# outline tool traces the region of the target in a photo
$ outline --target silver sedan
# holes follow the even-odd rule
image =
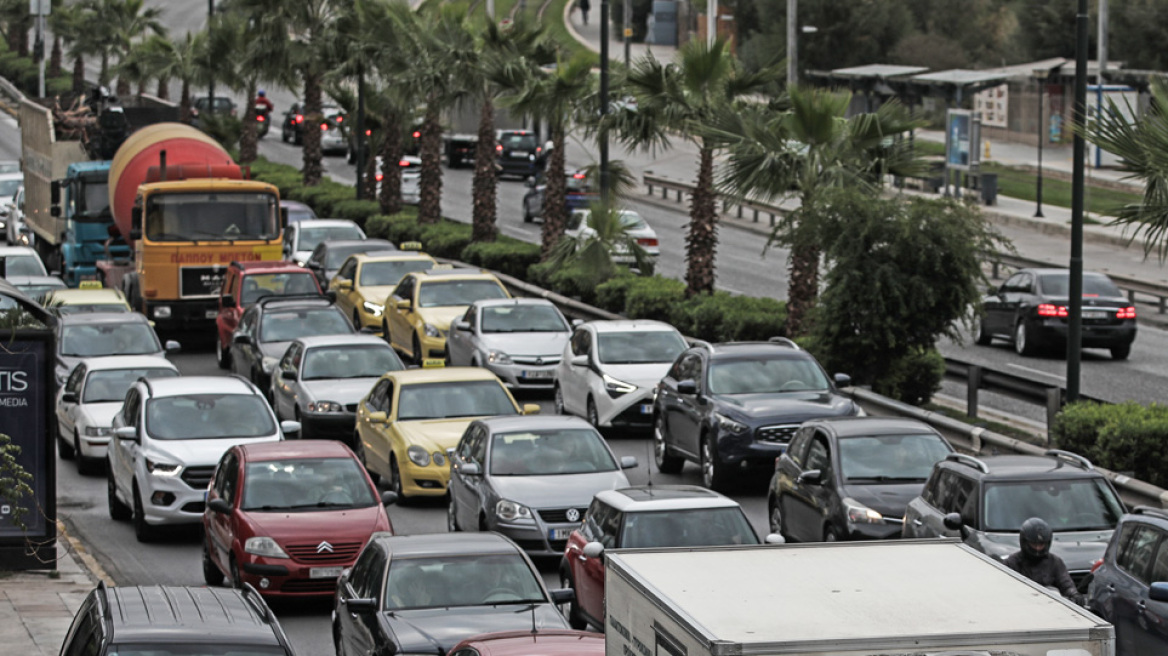
[[[447,338],[446,357],[448,366],[477,366],[486,368],[496,374],[510,389],[550,389],[554,380],[554,371],[562,356],[572,325],[551,302],[542,299],[526,298],[480,300],[472,304],[462,318],[454,322]]]

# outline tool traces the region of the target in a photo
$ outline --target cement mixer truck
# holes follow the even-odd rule
[[[107,259],[96,263],[106,286],[122,290],[133,307],[152,319],[159,333],[198,331],[211,336],[217,312],[217,300],[223,277],[231,262],[280,260],[283,223],[276,186],[248,179],[220,144],[201,131],[180,123],[157,123],[134,132],[117,151],[110,166],[109,183],[110,206],[116,229],[131,247],[130,259]]]

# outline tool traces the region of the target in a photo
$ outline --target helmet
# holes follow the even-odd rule
[[[259,89],[257,92],[257,96],[260,97],[265,97],[266,93],[264,89]]]
[[[1020,531],[1020,541],[1023,554],[1033,559],[1045,558],[1049,553],[1052,537],[1052,531],[1048,524],[1042,519],[1037,517],[1032,517],[1023,522]]]

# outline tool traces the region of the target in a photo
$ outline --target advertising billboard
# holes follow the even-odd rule
[[[980,162],[978,149],[980,126],[975,113],[967,110],[954,110],[950,109],[946,118],[946,164],[949,169],[968,170]]]

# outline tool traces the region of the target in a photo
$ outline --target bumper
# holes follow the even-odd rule
[[[1082,348],[1107,348],[1131,344],[1136,336],[1137,328],[1134,321],[1129,324],[1115,326],[1101,325],[1093,325],[1085,322],[1082,326],[1081,341]],[[1045,320],[1034,326],[1036,330],[1036,336],[1040,342],[1065,345],[1069,328],[1065,321],[1057,319]]]
[[[331,414],[301,414],[301,426],[300,439],[334,439],[351,445],[355,427],[355,413],[345,413]]]
[[[573,530],[579,527],[579,522],[572,524],[545,524],[541,521],[535,524],[510,524],[496,520],[493,530],[504,535],[512,540],[532,557],[563,557],[566,548],[568,535]]]
[[[80,451],[79,456],[89,459],[99,459],[104,461],[107,457],[108,445],[110,441],[110,437],[89,437],[82,435],[80,441]]]
[[[194,490],[178,477],[165,477],[148,475],[140,479],[148,481],[142,491],[143,497],[144,515],[147,523],[153,526],[168,525],[201,524],[203,518],[206,494],[206,489]]]
[[[597,406],[601,426],[608,427],[624,427],[647,428],[651,427],[653,420],[653,398],[654,390],[650,388],[640,388],[632,392],[613,398],[605,392],[601,391],[598,397]]]
[[[752,436],[753,430],[741,436],[732,435],[720,432],[717,441],[717,456],[723,464],[734,467],[740,467],[745,469],[764,468],[773,469],[775,465],[775,459],[785,452],[788,444],[784,442],[767,442],[755,440]]]
[[[145,301],[145,313],[147,318],[155,322],[155,327],[158,332],[175,332],[191,330],[198,330],[209,334],[213,329],[218,313],[218,299],[187,300]]]
[[[848,524],[846,535],[848,540],[872,540],[895,539],[902,537],[903,523],[899,521],[891,522],[887,520],[879,524]]]
[[[333,596],[336,589],[336,582],[341,570],[352,566],[355,558],[343,563],[330,563],[326,565],[308,565],[299,563],[292,559],[270,558],[244,554],[240,564],[241,576],[244,581],[251,584],[264,596],[279,597],[302,597]],[[314,569],[318,576],[313,576]]]
[[[402,492],[407,496],[442,496],[446,494],[449,478],[449,463],[437,467],[433,462],[424,467],[419,467],[407,458],[399,458],[398,464],[402,479]]]
[[[445,355],[446,337],[431,337],[423,334],[420,338],[420,343],[421,355],[415,354],[415,358],[428,359],[444,359]]]
[[[550,389],[554,383],[554,372],[559,362],[553,364],[535,365],[515,364],[505,365],[489,363],[484,367],[493,373],[510,389]]]
[[[535,175],[540,169],[537,159],[536,161],[525,159],[508,159],[498,161],[500,173],[504,175],[521,175],[526,176]]]
[[[342,138],[336,138],[322,135],[321,142],[321,148],[322,152],[334,153],[341,152],[346,152],[348,147],[346,140]]]
[[[362,309],[357,312],[360,320],[360,325],[356,327],[358,331],[368,328],[372,329],[372,333],[382,337],[383,329],[383,324],[384,314],[374,316],[374,315]]]

